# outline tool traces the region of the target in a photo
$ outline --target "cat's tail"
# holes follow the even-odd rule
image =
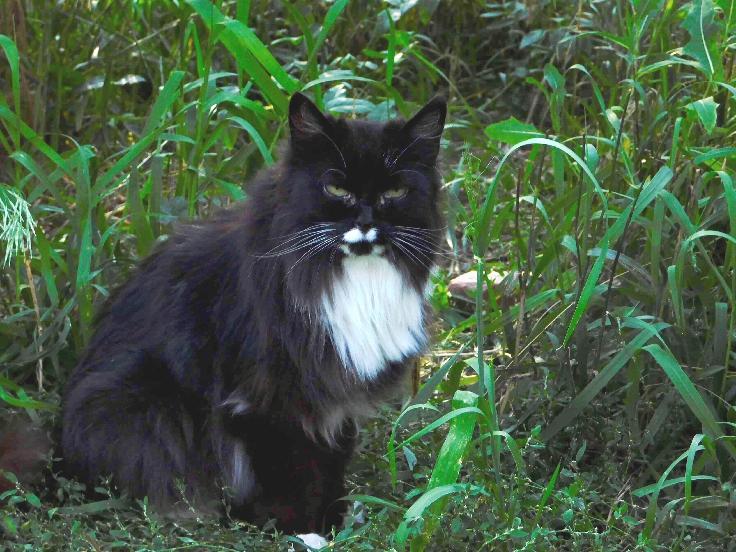
[[[44,432],[27,421],[21,421],[17,415],[10,421],[0,426],[0,493],[7,491],[15,486],[15,479],[25,486],[39,481],[48,455],[51,450],[51,441]]]

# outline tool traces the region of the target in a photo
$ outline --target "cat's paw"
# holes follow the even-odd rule
[[[328,546],[328,542],[325,538],[318,534],[314,533],[310,533],[308,534],[299,534],[295,536],[299,539],[312,549],[316,550],[320,550],[324,547]]]

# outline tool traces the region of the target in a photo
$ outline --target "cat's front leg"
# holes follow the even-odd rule
[[[262,415],[248,415],[231,418],[228,427],[232,439],[239,439],[248,455],[249,467],[256,484],[251,495],[240,498],[233,492],[231,514],[259,524],[274,519],[279,530],[289,533],[328,533],[332,527],[341,525],[345,504],[340,499],[345,493],[343,480],[346,465],[352,451],[353,439],[341,439],[331,446],[313,439],[305,434],[300,425],[276,422]],[[236,463],[225,458],[221,463],[225,470]],[[222,450],[238,450],[236,445],[226,445]]]

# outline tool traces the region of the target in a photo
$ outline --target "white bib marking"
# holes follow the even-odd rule
[[[354,370],[359,377],[365,380],[374,378],[391,362],[397,362],[420,351],[426,345],[426,337],[423,326],[423,300],[421,295],[405,281],[400,272],[384,257],[377,255],[346,256],[343,260],[343,271],[333,284],[333,293],[324,295],[322,299],[323,318],[338,354],[346,367]]]

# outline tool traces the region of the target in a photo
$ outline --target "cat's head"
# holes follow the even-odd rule
[[[446,104],[443,98],[434,98],[409,120],[396,119],[384,123],[336,118],[324,114],[305,96],[297,93],[291,98],[289,115],[290,141],[284,167],[282,198],[273,222],[272,235],[284,238],[273,249],[296,269],[302,266],[329,263],[337,266],[344,257],[368,255],[384,256],[418,281],[424,281],[433,262],[442,233],[439,200],[441,181],[436,164],[446,113]]]

